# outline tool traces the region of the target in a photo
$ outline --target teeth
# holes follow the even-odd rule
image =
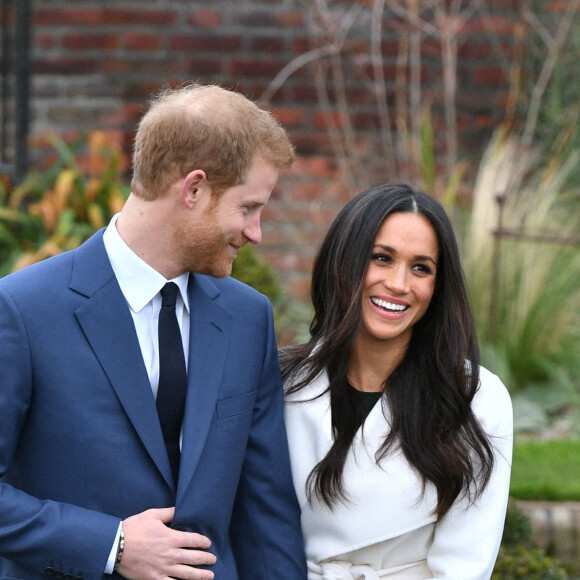
[[[394,304],[374,297],[372,297],[371,300],[374,304],[385,309],[397,311],[402,311],[406,309],[406,306],[398,304]]]

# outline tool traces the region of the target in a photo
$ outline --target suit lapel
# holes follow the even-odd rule
[[[214,301],[220,293],[212,281],[201,275],[191,275],[189,283],[190,325],[190,336],[188,374],[188,390],[184,417],[181,462],[177,498],[177,502],[182,498],[191,480],[203,449],[214,415],[215,407],[222,378],[228,347],[230,315]]]
[[[87,297],[86,301],[76,310],[75,314],[93,350],[118,397],[128,417],[151,457],[169,484],[173,487],[172,477],[148,376],[143,361],[131,314],[110,265],[100,233],[92,238],[76,251],[71,284],[71,289]]]

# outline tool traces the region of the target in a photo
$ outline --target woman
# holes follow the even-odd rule
[[[310,580],[440,579],[457,580],[489,580],[501,540],[508,496],[512,445],[512,412],[509,394],[500,380],[480,365],[474,324],[452,227],[441,205],[430,196],[402,183],[374,187],[353,198],[341,211],[329,229],[313,268],[312,297],[315,312],[309,342],[282,350],[281,359],[286,391],[286,418],[295,486],[301,505]]]

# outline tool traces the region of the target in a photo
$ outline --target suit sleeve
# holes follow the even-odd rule
[[[292,481],[287,439],[283,418],[283,395],[271,307],[269,302],[264,298],[267,315],[266,319],[267,327],[261,331],[265,345],[262,374],[258,390],[242,474],[234,508],[231,529],[231,539],[240,578],[251,578],[255,580],[271,580],[278,577],[287,580],[305,580],[307,575],[302,536],[300,526],[300,513]]]
[[[474,411],[482,426],[489,436],[494,453],[494,468],[489,483],[484,492],[473,505],[468,505],[465,500],[458,500],[445,516],[436,524],[434,540],[428,555],[428,565],[435,579],[490,580],[493,571],[503,532],[508,499],[512,456],[513,432],[513,418],[511,401],[507,390],[499,378],[482,367],[481,372],[481,385],[473,404]]]
[[[90,579],[101,579],[119,522],[117,518],[75,506],[32,496],[18,488],[18,449],[24,438],[28,416],[34,401],[34,371],[31,360],[27,330],[23,319],[9,294],[0,288],[0,417],[0,526],[0,557],[5,558],[36,573],[44,573],[47,568]]]

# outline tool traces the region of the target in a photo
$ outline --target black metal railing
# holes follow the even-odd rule
[[[30,0],[0,0],[0,44],[1,48],[0,65],[0,174],[6,175],[14,183],[20,182],[28,169],[29,96],[30,88],[30,58],[29,54],[30,38]]]

